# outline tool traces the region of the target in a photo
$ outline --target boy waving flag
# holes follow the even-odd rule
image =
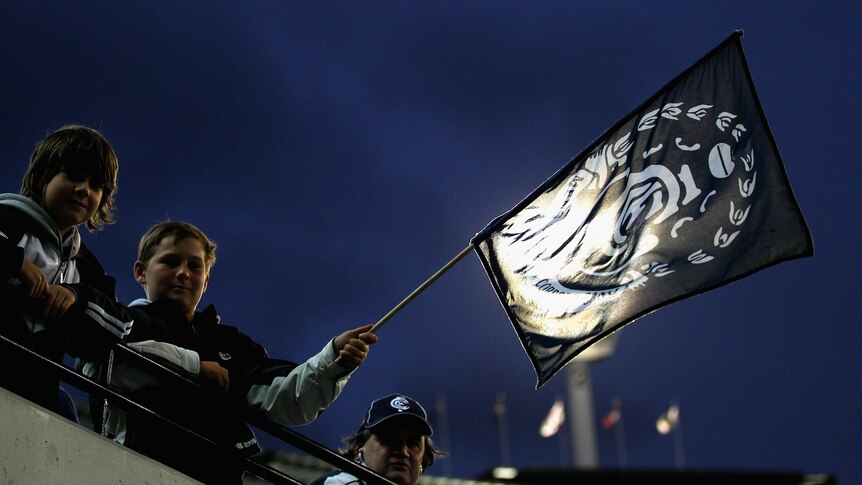
[[[686,70],[614,126],[506,214],[495,219],[471,241],[538,375],[538,388],[584,349],[638,318],[665,305],[721,286],[781,262],[814,255],[811,235],[795,199],[777,147],[757,97],[743,53],[740,32],[736,32],[698,62]]]

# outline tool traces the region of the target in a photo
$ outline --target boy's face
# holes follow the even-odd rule
[[[196,239],[189,237],[176,241],[174,236],[169,236],[161,240],[149,260],[145,262],[137,261],[134,267],[136,280],[143,285],[148,298],[153,302],[168,300],[174,302],[183,312],[189,321],[193,318],[196,307],[206,289],[208,281],[208,269],[205,262],[205,253],[202,243]]]
[[[102,187],[92,185],[90,176],[73,177],[60,170],[45,186],[42,199],[42,206],[55,222],[63,234],[69,231],[72,227],[90,220],[98,209],[102,198]]]

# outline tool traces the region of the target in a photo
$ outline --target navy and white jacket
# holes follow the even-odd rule
[[[120,341],[130,331],[133,321],[129,313],[115,300],[115,283],[81,241],[76,227],[64,238],[50,216],[31,199],[15,194],[0,194],[0,333],[57,362],[61,361],[65,353],[87,360],[100,359],[112,343]],[[60,321],[49,324],[43,321],[31,310],[29,301],[21,292],[22,283],[19,274],[25,258],[33,262],[45,275],[49,284],[61,284],[75,293],[78,299]],[[51,377],[53,392],[50,383],[40,391],[26,388],[36,386],[37,377],[21,376],[16,383],[8,384],[13,375],[2,380],[15,390],[52,409],[56,408],[56,379]],[[40,394],[47,393],[41,397],[33,396],[30,391]]]
[[[112,430],[124,444],[207,483],[214,480],[240,483],[242,474],[236,460],[260,451],[252,430],[245,425],[244,412],[251,410],[283,426],[301,425],[312,421],[337,398],[351,374],[335,362],[337,354],[331,341],[316,355],[301,364],[270,358],[264,348],[234,327],[220,324],[220,319],[212,304],[188,321],[183,312],[170,302],[151,302],[141,299],[130,304],[129,309],[135,319],[135,325],[127,340],[128,346],[192,379],[198,376],[201,361],[216,361],[229,372],[230,389],[228,393],[204,393],[189,391],[187,386],[173,386],[141,368],[121,362],[115,364],[112,374],[112,384],[160,414],[215,442],[224,450],[233,449],[215,460],[212,452],[184,434],[152,420],[111,410]]]

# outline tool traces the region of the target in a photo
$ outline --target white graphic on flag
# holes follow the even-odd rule
[[[735,149],[748,133],[734,114],[722,110],[714,119],[714,126],[723,141],[715,143],[716,133],[709,134],[711,147],[704,149],[699,142],[671,136],[676,127],[663,125],[661,139],[676,139],[673,146],[656,145],[641,154],[641,160],[634,160],[633,138],[646,135],[660,123],[700,123],[716,111],[711,104],[674,102],[648,112],[641,118],[634,133],[627,133],[595,150],[575,172],[538,197],[528,206],[513,216],[500,230],[497,248],[499,259],[508,262],[504,270],[521,282],[517,291],[506,295],[509,304],[526,328],[546,336],[577,339],[596,334],[603,328],[588,320],[575,326],[566,318],[620,298],[627,292],[649,284],[651,278],[672,278],[679,265],[707,265],[720,257],[719,250],[729,247],[737,238],[752,206],[749,200],[755,187],[754,152],[736,153]],[[689,226],[717,220],[704,214],[720,211],[727,222],[713,228],[712,247],[693,239],[686,259],[663,259],[662,244],[672,238],[687,242],[686,233]],[[704,194],[693,177],[690,165],[707,165],[716,189]],[[707,205],[707,199],[715,195],[723,196],[724,202],[737,185],[739,196],[728,205]]]

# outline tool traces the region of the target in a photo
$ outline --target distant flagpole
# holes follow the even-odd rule
[[[568,465],[569,463],[570,452],[566,438],[566,433],[559,432],[557,433],[558,439],[558,443],[560,451],[560,464],[564,467]]]
[[[656,420],[656,427],[659,433],[664,435],[672,433],[675,461],[677,470],[681,470],[685,468],[685,459],[683,442],[681,425],[679,405],[677,400],[672,399],[669,408]]]
[[[500,450],[500,465],[506,467],[511,466],[511,449],[506,411],[506,394],[503,392],[497,392],[496,401],[493,411],[493,415],[498,431]]]
[[[544,418],[540,427],[540,436],[547,438],[557,435],[560,452],[560,464],[564,467],[567,463],[567,457],[568,453],[565,438],[565,433],[559,433],[560,429],[565,421],[565,405],[562,395],[557,395],[553,404],[545,418]]]
[[[446,451],[450,451],[450,444],[449,427],[447,403],[445,393],[438,393],[437,399],[435,405],[435,414],[440,433],[440,446]],[[452,476],[452,466],[451,459],[442,460],[443,466],[443,471],[445,476]]]
[[[611,400],[611,410],[605,416],[602,421],[602,426],[606,429],[614,428],[614,433],[616,445],[618,468],[625,468],[627,465],[627,454],[624,427],[624,421],[622,411],[621,398],[617,396]]]

